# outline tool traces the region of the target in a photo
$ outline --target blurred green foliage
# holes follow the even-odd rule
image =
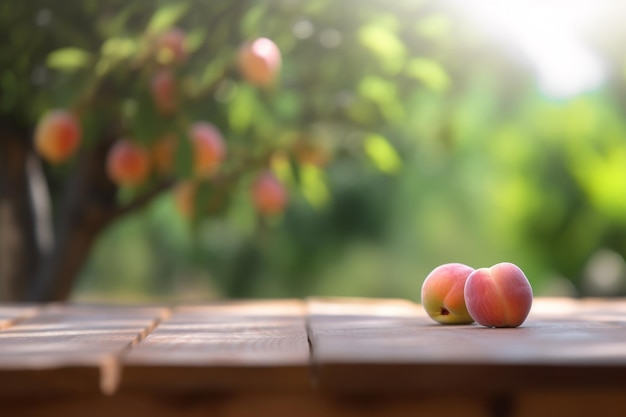
[[[295,135],[308,135],[329,148],[333,160],[324,168],[278,158],[273,164],[274,171],[291,187],[290,208],[280,219],[260,219],[247,202],[248,180],[233,190],[227,210],[191,223],[180,215],[169,192],[141,211],[117,222],[103,234],[82,274],[76,297],[161,298],[200,300],[209,297],[283,297],[317,295],[379,296],[418,298],[422,280],[431,269],[444,262],[463,262],[478,268],[502,261],[513,261],[525,270],[537,294],[593,294],[588,284],[590,259],[602,249],[626,256],[626,132],[622,57],[606,52],[604,59],[612,74],[605,88],[566,100],[554,100],[538,92],[531,69],[511,46],[498,42],[440,1],[281,0],[249,2],[176,0],[151,2],[99,1],[64,2],[38,1],[0,3],[0,16],[10,40],[0,47],[1,113],[32,124],[45,108],[67,105],[96,78],[112,72],[119,75],[121,88],[138,89],[138,80],[127,75],[145,33],[176,26],[189,33],[190,63],[180,70],[188,92],[211,90],[186,109],[188,120],[207,119],[221,128],[231,149],[277,144]],[[278,87],[266,93],[242,82],[232,65],[236,49],[244,40],[261,36],[272,38],[282,51],[284,64]],[[121,103],[122,113],[133,119],[134,138],[150,140],[162,125],[133,98]],[[97,132],[109,112],[84,118],[85,130]],[[622,280],[603,295],[625,294]],[[183,155],[178,167],[183,176],[189,157]],[[63,172],[51,171],[51,188]]]

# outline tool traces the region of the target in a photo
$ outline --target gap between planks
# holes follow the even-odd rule
[[[305,304],[302,300],[282,299],[276,300],[223,301],[199,305],[182,305],[174,308],[170,319],[160,324],[145,341],[137,345],[126,354],[122,362],[124,373],[121,391],[143,392],[156,390],[183,391],[221,391],[235,389],[255,389],[270,390],[278,387],[290,389],[310,389],[311,384],[309,380],[311,357],[307,337]]]
[[[123,367],[123,357],[137,345],[147,338],[158,326],[161,323],[171,317],[172,311],[172,307],[164,307],[159,315],[155,319],[151,321],[149,325],[139,332],[125,347],[115,354],[107,358],[105,358],[100,366],[100,388],[103,394],[108,395],[113,395],[117,390],[121,382]]]
[[[321,364],[316,349],[318,337],[314,328],[319,328],[319,320],[324,317],[328,318],[335,317],[336,321],[340,322],[347,317],[360,316],[364,317],[374,315],[384,318],[395,317],[417,317],[423,314],[420,305],[408,299],[398,299],[351,297],[306,297],[304,301],[305,328],[309,350],[309,369],[311,388],[316,391],[320,386],[320,375],[319,368]]]
[[[4,393],[17,393],[45,388],[52,381],[60,381],[61,390],[69,389],[87,393],[92,386],[104,394],[113,394],[119,385],[121,374],[121,361],[122,355],[147,337],[170,312],[167,307],[131,308],[83,304],[50,303],[35,306],[23,305],[0,305],[0,322],[4,328],[0,333],[0,373],[8,378],[17,378],[17,383],[5,387]],[[71,375],[85,378],[85,383],[70,382],[64,377]],[[87,383],[90,377],[94,383]]]

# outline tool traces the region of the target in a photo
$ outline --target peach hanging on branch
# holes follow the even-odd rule
[[[37,151],[44,159],[53,164],[57,164],[62,163],[69,159],[77,150],[81,141],[81,128],[79,122],[75,116],[67,110],[62,109],[58,109],[46,113],[38,123],[35,134],[35,147]]]
[[[155,43],[156,60],[159,64],[167,66],[170,65],[179,65],[184,63],[188,57],[187,49],[185,44],[186,40],[186,35],[184,31],[178,28],[172,28],[157,36]]]
[[[281,182],[269,171],[263,171],[258,175],[253,184],[251,190],[251,197],[254,205],[258,212],[264,215],[276,215],[282,213],[287,205],[288,199],[287,191]]]
[[[258,87],[269,87],[274,83],[280,70],[282,61],[280,51],[274,42],[267,38],[260,38],[244,43],[240,48],[238,54],[238,65],[240,73],[247,82]]]
[[[174,114],[178,108],[179,104],[177,86],[175,77],[172,71],[168,69],[161,69],[155,73],[151,80],[150,87],[150,91],[156,108],[159,114],[166,116],[170,116]]]
[[[223,137],[218,129],[213,124],[206,122],[197,122],[191,125],[189,132],[190,139],[192,143],[194,163],[194,174],[199,177],[210,177],[219,167],[223,161],[226,155],[226,148]]]
[[[141,185],[148,177],[150,170],[150,159],[147,150],[141,146],[126,139],[121,139],[115,143],[108,153],[107,160],[107,172],[111,180],[118,185],[131,187]]]

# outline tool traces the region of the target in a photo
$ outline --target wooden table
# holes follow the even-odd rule
[[[626,300],[536,299],[531,314],[522,327],[514,329],[489,329],[477,325],[443,326],[430,321],[420,306],[404,299],[326,299],[226,302],[195,306],[149,307],[74,305],[0,305],[0,416],[183,416],[556,416],[626,416]]]

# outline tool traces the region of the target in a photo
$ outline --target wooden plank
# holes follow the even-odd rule
[[[0,394],[12,394],[42,392],[88,392],[101,390],[108,393],[114,391],[119,380],[119,368],[118,357],[123,351],[139,341],[156,323],[165,310],[161,308],[144,308],[68,305],[70,306],[54,305],[42,309],[39,313],[16,324],[0,332],[0,382]]]
[[[493,391],[542,386],[626,386],[626,303],[622,300],[607,304],[595,301],[578,302],[573,300],[537,300],[529,317],[522,327],[514,329],[490,329],[478,325],[446,326],[436,324],[426,316],[421,306],[404,301],[332,300],[313,299],[308,302],[309,315],[308,320],[315,370],[320,386],[326,389],[342,391],[385,390],[412,390],[467,389]]]
[[[274,389],[304,389],[309,387],[309,350],[305,325],[304,302],[295,300],[277,301],[245,301],[176,308],[168,319],[160,324],[142,343],[136,346],[124,356],[124,375],[120,389],[124,391],[151,390],[196,392],[209,390]]]
[[[35,314],[39,308],[39,307],[35,305],[23,304],[2,304],[0,307],[0,330],[6,329],[21,320],[29,317]]]

